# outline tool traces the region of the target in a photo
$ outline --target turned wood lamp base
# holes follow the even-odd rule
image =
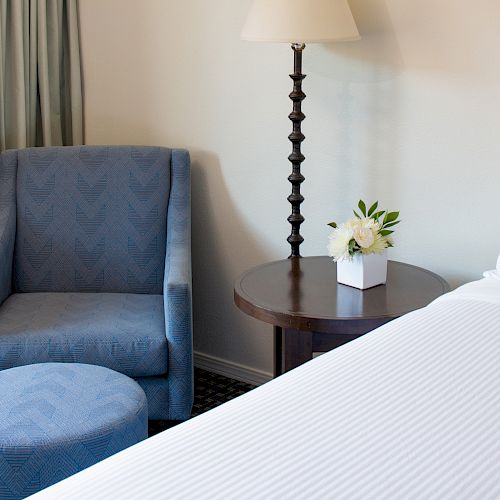
[[[290,98],[293,103],[293,109],[289,116],[293,126],[293,131],[288,137],[292,144],[292,153],[288,158],[292,165],[292,172],[288,179],[292,185],[292,194],[288,196],[288,200],[292,206],[292,213],[287,219],[292,227],[291,233],[287,240],[291,247],[291,253],[290,258],[295,257],[301,257],[299,248],[304,240],[300,233],[300,226],[305,220],[300,211],[300,207],[304,199],[301,193],[301,185],[305,179],[301,172],[301,165],[305,158],[301,151],[301,145],[305,138],[301,130],[301,124],[305,117],[302,111],[302,102],[306,96],[302,90],[302,82],[306,76],[302,72],[302,54],[306,44],[292,44],[292,49],[294,53],[294,73],[290,75],[294,83]]]

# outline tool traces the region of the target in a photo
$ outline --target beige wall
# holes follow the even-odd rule
[[[363,41],[336,46],[310,45],[304,54],[306,102],[304,185],[304,255],[324,254],[330,220],[345,218],[360,196],[370,200],[379,199],[385,207],[401,209],[402,222],[391,257],[426,267],[445,276],[453,285],[478,278],[483,270],[493,266],[500,248],[500,227],[497,212],[500,185],[500,3],[495,0],[354,0],[350,1]],[[150,144],[189,148],[193,159],[193,255],[195,298],[195,346],[198,351],[266,372],[271,372],[271,328],[245,316],[232,305],[232,283],[241,272],[257,264],[287,256],[288,214],[289,132],[291,50],[287,45],[240,42],[239,34],[250,0],[80,0],[87,142],[97,144]]]

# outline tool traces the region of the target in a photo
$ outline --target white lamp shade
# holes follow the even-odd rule
[[[241,35],[242,39],[250,41],[260,41],[298,43],[345,41],[358,40],[360,36],[348,4],[346,0],[254,0]]]

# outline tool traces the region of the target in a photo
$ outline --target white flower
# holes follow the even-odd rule
[[[345,260],[349,260],[351,257],[349,253],[349,243],[353,237],[353,229],[347,224],[342,224],[334,229],[334,230],[329,237],[328,252],[335,262]]]
[[[377,232],[374,238],[374,240],[371,246],[360,249],[363,254],[382,253],[390,246],[387,237],[383,237]]]
[[[372,246],[379,231],[380,225],[376,221],[371,218],[360,218],[362,219],[355,218],[357,219],[352,219],[347,223],[353,230],[353,236],[356,242],[361,249],[368,248]]]
[[[372,230],[368,228],[360,227],[354,231],[354,237],[357,243],[362,249],[370,247],[373,243],[375,238]]]
[[[375,227],[377,228],[381,227],[379,225],[374,219],[366,217],[367,218],[353,218],[349,220],[345,223],[345,225],[354,229],[359,227],[370,228],[370,229]]]

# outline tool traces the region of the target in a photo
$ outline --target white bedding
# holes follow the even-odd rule
[[[485,279],[462,288],[436,301],[428,307],[410,314],[310,362],[239,398],[124,451],[38,494],[42,498],[179,499],[318,499],[500,498],[500,280]]]

